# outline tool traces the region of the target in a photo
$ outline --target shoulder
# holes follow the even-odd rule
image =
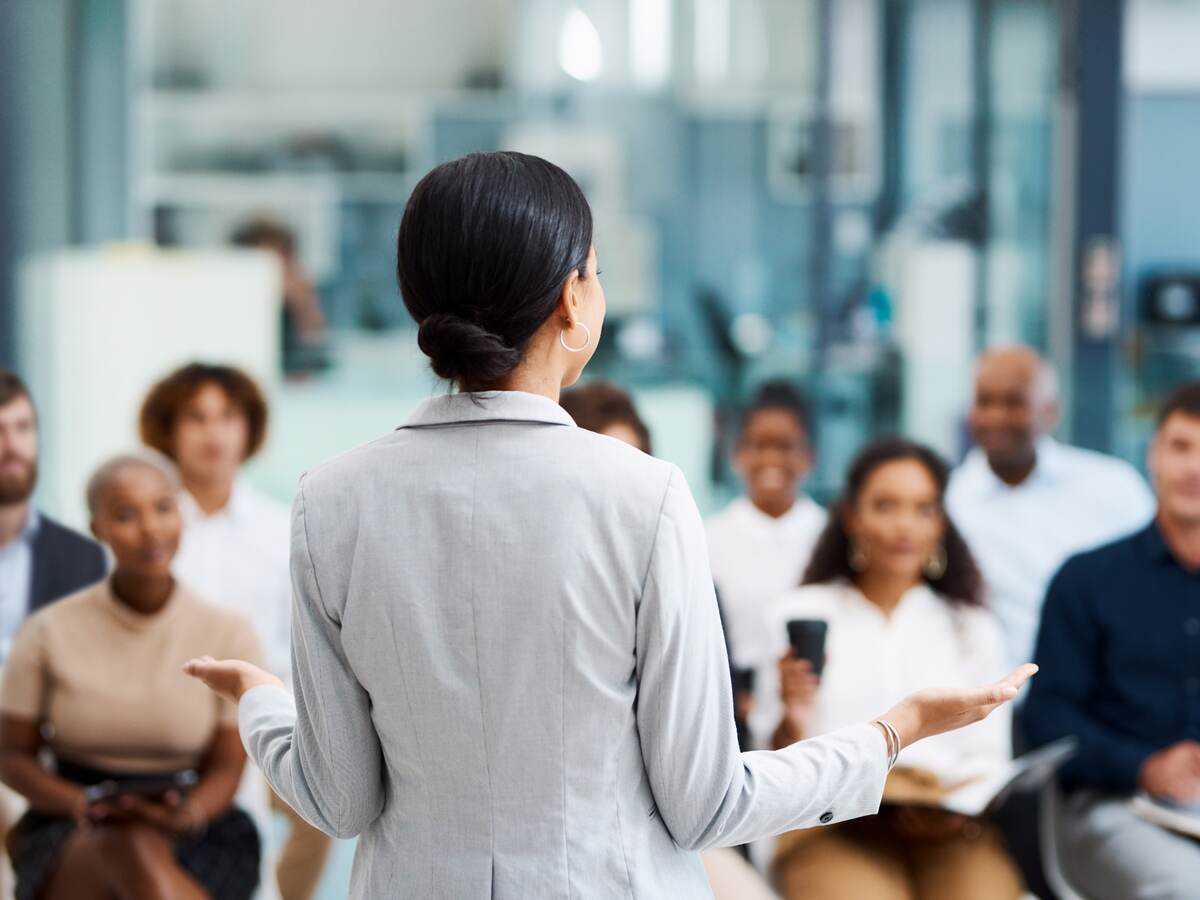
[[[101,609],[105,585],[101,582],[70,594],[33,612],[25,619],[22,628],[31,632],[43,634],[73,622],[90,619]]]
[[[706,530],[711,534],[723,534],[738,529],[743,518],[743,508],[747,500],[743,497],[738,497],[717,512],[705,518],[704,522]]]
[[[1145,528],[1105,544],[1070,556],[1062,565],[1053,577],[1051,588],[1093,584],[1098,581],[1107,581],[1135,570],[1131,567],[1137,562],[1139,545],[1145,540]]]
[[[947,489],[947,504],[954,504],[967,500],[986,484],[987,466],[986,458],[979,448],[972,448],[961,463],[952,470]]]
[[[1055,450],[1061,467],[1066,471],[1072,472],[1080,483],[1088,483],[1096,477],[1105,478],[1105,487],[1110,489],[1113,485],[1128,487],[1143,493],[1147,491],[1145,480],[1135,467],[1125,460],[1089,449],[1063,444],[1055,444]]]
[[[40,520],[35,544],[52,545],[56,548],[71,554],[81,554],[103,561],[103,550],[97,542],[39,512]]]

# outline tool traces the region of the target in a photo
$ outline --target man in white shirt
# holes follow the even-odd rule
[[[290,513],[287,507],[252,488],[239,473],[243,464],[261,447],[266,434],[267,406],[259,388],[247,375],[233,368],[196,363],[172,373],[151,390],[141,410],[142,439],[177,462],[184,490],[179,502],[185,526],[173,569],[179,579],[206,599],[241,611],[256,625],[272,672],[290,683]],[[314,895],[331,841],[277,801],[272,808],[289,816],[293,824],[276,868],[282,900],[307,900]],[[260,785],[243,785],[251,789],[266,790]]]
[[[1005,631],[1009,662],[1025,662],[1031,658],[1045,592],[1051,577],[1068,557],[1141,528],[1153,517],[1154,499],[1141,476],[1128,463],[1095,452],[1058,443],[1049,435],[1059,419],[1057,382],[1051,366],[1030,348],[1015,346],[989,350],[979,359],[969,423],[975,446],[952,477],[947,494],[948,514],[963,534],[984,574],[989,605],[998,616]]]

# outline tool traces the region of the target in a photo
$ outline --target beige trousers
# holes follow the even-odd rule
[[[886,808],[880,815],[825,828],[791,832],[780,837],[771,871],[775,886],[785,900],[962,900],[1020,900],[1024,892],[1023,882],[998,833],[991,826],[981,825],[978,834],[931,841],[910,840],[898,833]]]

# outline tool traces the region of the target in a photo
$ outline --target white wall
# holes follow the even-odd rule
[[[1129,0],[1126,14],[1124,60],[1124,78],[1127,88],[1134,92],[1200,92],[1200,0]]]
[[[164,252],[118,249],[62,251],[33,258],[23,269],[18,310],[18,361],[40,410],[40,474],[37,500],[42,509],[76,527],[85,526],[84,487],[94,466],[110,455],[137,446],[137,415],[148,386],[174,368],[196,359],[237,365],[269,387],[279,370],[279,303],[281,279],[278,263],[268,254],[254,251]]]

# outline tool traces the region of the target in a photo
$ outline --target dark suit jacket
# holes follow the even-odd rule
[[[33,612],[55,601],[103,579],[106,575],[107,561],[100,545],[78,533],[61,525],[42,514],[32,549],[29,613]]]

